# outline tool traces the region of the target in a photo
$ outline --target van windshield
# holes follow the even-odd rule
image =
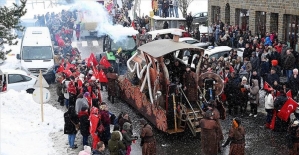
[[[44,60],[53,59],[52,47],[50,46],[23,46],[22,55],[22,59],[25,60]]]
[[[127,37],[127,38],[117,42],[113,42],[112,40],[111,45],[111,51],[116,51],[120,48],[125,51],[130,51],[135,49],[136,45],[135,41],[133,37]]]

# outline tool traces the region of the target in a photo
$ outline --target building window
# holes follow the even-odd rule
[[[285,35],[285,42],[286,40],[288,44],[291,48],[296,49],[296,44],[298,41],[299,24],[299,16],[291,15],[286,15],[284,16],[286,21],[285,24],[286,24],[285,27],[286,27],[285,32],[286,30]]]
[[[261,38],[265,36],[266,30],[266,12],[262,12],[258,11],[256,13],[256,29],[255,27],[256,31],[256,34]]]

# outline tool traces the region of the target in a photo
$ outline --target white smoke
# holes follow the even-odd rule
[[[113,39],[116,43],[116,41],[120,41],[128,36],[136,35],[139,32],[130,27],[124,27],[121,25],[113,25],[112,18],[109,14],[105,7],[101,4],[93,1],[87,1],[81,2],[83,1],[77,1],[71,8],[71,10],[75,10],[86,12],[84,15],[84,21],[89,22],[95,22],[97,23],[97,27],[96,29],[98,33],[98,36],[109,35],[111,39]]]

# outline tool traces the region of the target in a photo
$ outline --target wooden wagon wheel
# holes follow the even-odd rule
[[[199,76],[199,80],[198,83],[201,89],[202,88],[204,87],[204,80],[207,79],[214,79],[215,81],[215,85],[214,83],[215,89],[215,95],[217,96],[221,94],[224,88],[224,83],[221,77],[217,74],[211,72],[208,72],[204,73]]]

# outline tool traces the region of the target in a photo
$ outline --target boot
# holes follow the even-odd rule
[[[112,96],[108,96],[108,100],[110,101],[110,97]]]

